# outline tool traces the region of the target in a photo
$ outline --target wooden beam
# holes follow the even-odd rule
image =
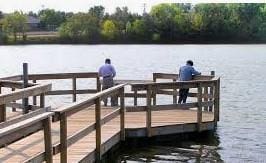
[[[60,158],[61,162],[67,162],[67,146],[68,148],[67,139],[67,117],[66,113],[62,113],[60,116],[60,153],[61,151],[60,156]]]
[[[197,103],[198,101],[197,117],[197,127],[199,133],[201,130],[202,116],[202,86],[199,82],[198,87],[198,98]]]
[[[177,89],[175,87],[173,90],[173,104],[177,104]],[[173,79],[173,83],[177,82],[176,81],[176,79]]]
[[[120,92],[120,139],[123,141],[125,141],[125,101],[124,92],[124,88],[121,88],[119,94]]]
[[[51,84],[42,84],[34,86],[19,90],[14,91],[14,92],[3,94],[0,95],[0,105],[3,104],[9,103],[15,100],[17,100],[29,97],[30,96],[39,95],[39,94],[47,92],[51,90]]]
[[[6,121],[6,106],[7,105],[3,104],[1,105],[0,106],[0,122],[2,122]]]
[[[137,94],[137,90],[134,90],[134,106],[137,106],[137,97],[138,99]]]
[[[152,136],[151,126],[152,122],[151,115],[151,99],[152,93],[151,95],[152,88],[149,84],[147,91],[146,106],[147,107],[146,114],[146,122],[147,136],[150,137]]]
[[[96,78],[98,77],[98,73],[96,72],[81,72],[77,73],[62,73],[46,74],[30,74],[29,76],[29,80],[44,80],[59,79],[63,79],[80,78]]]
[[[47,118],[43,120],[44,130],[44,137],[45,153],[45,159],[47,163],[52,163],[53,161],[52,146],[52,142],[51,127],[51,122],[50,117],[47,117]]]
[[[50,91],[45,94],[47,95],[64,95],[73,94],[73,90],[52,90],[54,91]],[[79,94],[91,94],[99,92],[95,89],[85,89],[83,90],[76,90],[76,92],[74,93]]]
[[[213,100],[214,94],[214,86],[211,86],[210,89],[210,95],[213,96],[209,98],[210,101]],[[215,71],[211,71],[211,76],[215,77],[213,76],[215,76]],[[211,106],[208,108],[210,109],[208,110],[212,112],[214,107],[212,106]]]
[[[23,88],[27,88],[28,86],[28,65],[27,63],[23,63]],[[22,99],[23,107],[23,114],[25,114],[29,112],[29,102],[28,98],[24,98]]]
[[[96,140],[96,162],[99,163],[101,162],[101,155],[102,157],[101,152],[101,106],[100,102],[101,104],[101,100],[99,97],[95,99],[95,113],[96,129],[96,138],[95,136]]]
[[[119,114],[120,116],[120,108],[116,109],[110,113],[109,113],[102,118],[101,121],[101,126],[107,123],[118,116]]]
[[[76,88],[77,90],[76,86],[77,88],[76,83],[76,78],[73,78],[72,81],[72,87],[73,93],[72,97],[73,95],[72,100],[74,102],[76,102]]]

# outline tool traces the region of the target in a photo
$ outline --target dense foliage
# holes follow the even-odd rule
[[[59,31],[60,40],[65,42],[74,43],[99,43],[103,42],[126,43],[181,43],[192,42],[196,43],[207,42],[266,42],[266,4],[247,3],[231,4],[221,4],[217,3],[205,4],[197,4],[193,6],[190,4],[165,4],[154,5],[150,12],[141,15],[130,12],[127,7],[117,8],[114,13],[110,14],[104,12],[104,7],[100,6],[91,7],[86,13],[68,13],[56,11],[49,9],[41,10],[37,15],[40,19],[43,26],[47,28],[51,25]],[[13,32],[14,36],[17,29],[12,27]],[[1,40],[1,32],[0,37]]]

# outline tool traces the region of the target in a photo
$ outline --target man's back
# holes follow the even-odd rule
[[[116,73],[114,67],[110,64],[104,64],[104,65],[100,67],[99,71],[99,75],[103,77],[108,77],[106,76],[115,77]]]
[[[200,72],[196,71],[193,66],[187,65],[183,66],[182,66],[179,71],[179,80],[181,81],[185,81],[192,80],[193,75],[200,75]]]

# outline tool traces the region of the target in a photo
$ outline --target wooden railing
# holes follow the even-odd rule
[[[60,142],[54,146],[54,154],[60,153],[61,162],[67,162],[67,148],[85,136],[92,132],[96,130],[96,160],[100,160],[102,155],[101,142],[101,126],[113,119],[119,115],[120,115],[120,130],[121,140],[125,140],[125,121],[124,119],[125,113],[124,90],[124,83],[98,93],[87,99],[82,101],[73,103],[67,106],[59,108],[53,111],[55,114],[54,121],[60,120]],[[67,135],[67,118],[71,115],[88,107],[95,105],[95,123],[92,124],[84,128],[72,135]],[[114,111],[102,118],[101,117],[101,99],[111,96],[117,95],[117,93],[120,98],[120,107],[114,110]]]
[[[135,105],[132,107],[126,107],[128,112],[142,111],[146,111],[146,120],[147,136],[152,136],[152,132],[151,128],[152,120],[151,115],[153,111],[163,110],[182,109],[198,108],[197,111],[197,119],[198,131],[201,131],[202,115],[202,110],[209,108],[208,110],[214,112],[214,119],[215,125],[219,119],[219,105],[220,83],[220,79],[213,76],[211,80],[200,80],[181,82],[182,81],[176,82],[152,83],[140,84],[132,84],[132,91],[136,92],[139,91],[146,91],[146,105],[142,106]],[[156,96],[158,93],[162,93],[161,90],[174,90],[174,91],[183,88],[192,88],[197,89],[197,93],[194,93],[192,97],[196,97],[196,102],[191,102],[183,104],[177,104],[174,100],[172,104],[164,105],[160,105],[156,104]],[[153,98],[153,103],[151,102]]]
[[[66,90],[53,90],[47,93],[47,95],[63,95],[72,94],[72,100],[74,103],[77,99],[77,94],[87,94],[92,93],[90,94],[96,93],[100,91],[100,81],[97,72],[85,72],[83,73],[63,73],[45,74],[29,74],[29,80],[32,80],[33,83],[36,83],[41,80],[53,80],[64,79],[68,79],[72,80],[72,89]],[[94,89],[86,89],[78,90],[77,87],[77,79],[82,79],[86,78],[91,79],[89,78],[96,79],[96,88]]]
[[[41,74],[28,74],[28,80],[31,80],[33,84],[38,82],[39,81],[47,80],[49,81],[53,80],[68,79],[72,80],[72,89],[64,90],[52,90],[46,93],[46,95],[65,95],[72,94],[72,100],[74,103],[77,99],[77,94],[91,94],[99,92],[101,90],[101,86],[98,74],[97,72],[82,72],[80,73],[61,73]],[[96,88],[92,89],[77,89],[77,80],[80,79],[86,79],[95,79],[96,81]],[[7,80],[18,81],[23,80],[23,75],[16,75],[18,76],[13,76],[9,77],[1,78],[3,80]],[[34,96],[33,101],[34,105],[36,103],[36,99]],[[13,91],[15,89],[14,87]]]
[[[32,157],[25,161],[23,162],[41,162],[46,161],[47,163],[51,163],[53,162],[52,155],[52,145],[51,126],[51,122],[50,117],[51,117],[53,113],[51,112],[46,112],[46,110],[41,109],[43,110],[38,110],[9,121],[4,122],[0,124],[0,147],[5,146],[29,135],[40,130],[44,130],[44,148],[45,146],[44,152],[42,152],[37,155]]]
[[[6,120],[6,107],[19,108],[23,109],[23,113],[28,113],[29,110],[34,110],[45,107],[45,93],[49,92],[52,88],[51,84],[42,84],[38,85],[34,84],[29,84],[29,88],[23,88],[23,84],[22,82],[14,81],[8,81],[0,80],[0,91],[2,87],[3,88],[11,88],[13,92],[1,93],[0,96],[0,122],[2,122]],[[24,99],[33,96],[39,96],[40,98],[40,103],[38,107],[36,104],[30,105],[29,104],[25,105],[18,103],[14,102],[17,100]],[[16,88],[18,90],[13,90]]]
[[[60,121],[60,142],[53,145],[53,155],[60,153],[61,162],[67,162],[67,151],[68,147],[92,132],[96,130],[95,142],[96,140],[96,161],[99,162],[105,149],[101,149],[102,140],[101,139],[101,126],[105,124],[120,115],[120,140],[125,140],[125,110],[128,112],[146,111],[146,131],[148,137],[153,136],[152,123],[152,112],[161,110],[186,109],[197,108],[197,127],[198,131],[202,131],[202,112],[208,110],[206,111],[214,112],[214,119],[215,125],[219,119],[220,91],[220,79],[213,75],[209,76],[198,77],[194,80],[185,82],[175,81],[178,74],[155,74],[153,78],[155,82],[134,82],[129,83],[134,94],[130,94],[125,93],[125,84],[120,84],[106,90],[99,92],[100,88],[100,83],[98,74],[92,73],[67,73],[63,74],[43,74],[29,75],[29,80],[33,80],[34,84],[29,84],[30,87],[12,92],[12,95],[1,94],[0,99],[0,104],[1,106],[16,100],[49,92],[50,95],[55,94],[60,95],[69,93],[73,94],[73,101],[76,101],[76,94],[83,93],[82,90],[76,90],[76,78],[96,78],[97,82],[97,88],[94,95],[84,100],[72,103],[68,105],[52,110],[54,114],[53,121]],[[87,126],[71,135],[67,135],[68,126],[67,121],[69,116],[87,108],[94,105],[95,111],[95,122]],[[158,94],[171,95],[177,98],[178,90],[184,88],[192,88],[198,90],[195,92],[188,95],[196,100],[194,101],[178,105],[175,98],[172,103],[164,105],[158,104],[156,100]],[[72,79],[73,83],[73,90],[59,90],[51,91],[51,84],[45,85],[35,85],[34,83],[40,80],[52,80],[54,79]],[[109,96],[113,96],[115,95],[120,97],[120,105],[107,115],[101,118],[101,100]],[[0,86],[9,86],[12,88],[18,88],[23,87],[17,82],[9,82],[3,81]],[[134,98],[134,106],[125,106],[125,97]],[[146,98],[146,105],[138,105],[137,100],[139,98]],[[171,82],[159,82],[155,81],[159,78],[175,80]],[[43,153],[34,158],[44,158]],[[9,122],[9,125],[4,125],[7,127],[13,124]],[[6,133],[0,131],[0,141],[1,139],[1,133]],[[89,90],[83,91],[87,93],[91,91],[87,91]],[[48,155],[46,159],[51,158]],[[44,106],[44,98],[43,103],[41,106]],[[17,75],[14,79],[18,79]],[[143,93],[138,94],[139,91]]]

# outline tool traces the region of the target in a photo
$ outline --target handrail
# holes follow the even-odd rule
[[[7,145],[24,137],[27,136],[32,133],[43,129],[44,131],[44,146],[45,150],[37,155],[28,160],[30,162],[36,162],[33,160],[38,160],[38,162],[42,162],[45,161],[49,163],[53,163],[52,152],[52,143],[51,126],[50,115],[51,117],[53,113],[49,112],[45,112],[36,115],[30,118],[20,118],[18,122],[16,119],[16,123],[3,122],[2,126],[6,126],[2,128],[0,130],[0,146]],[[8,125],[5,125],[5,123],[8,123]],[[40,157],[41,155],[41,159],[37,159]]]
[[[42,84],[38,85],[34,85],[27,88],[20,89],[10,92],[2,94],[0,94],[0,122],[6,121],[6,106],[18,106],[25,107],[20,104],[15,103],[12,101],[18,100],[32,96],[35,96],[40,95],[40,106],[39,108],[43,108],[44,106],[45,97],[44,94],[51,90],[52,86],[51,84]],[[6,84],[8,85],[21,84],[21,82],[7,81],[0,81],[0,85],[1,83],[1,82]],[[32,106],[32,108],[38,108],[37,106]]]
[[[60,120],[60,143],[55,144],[53,148],[54,154],[61,152],[60,153],[60,158],[62,162],[66,162],[67,158],[67,150],[68,146],[69,146],[90,133],[96,129],[96,160],[101,160],[102,155],[101,150],[101,126],[120,115],[120,130],[121,140],[125,140],[125,112],[124,92],[124,88],[125,84],[121,84],[97,93],[85,100],[79,101],[57,109],[53,110],[55,114],[54,121]],[[73,134],[69,136],[67,134],[67,117],[92,105],[95,105],[95,122]],[[101,119],[101,107],[100,103],[102,98],[105,98],[109,96],[115,94],[119,94],[120,98],[120,107],[107,115]]]
[[[0,94],[0,105],[9,103],[15,100],[17,100],[25,98],[32,96],[41,95],[39,94],[45,93],[51,90],[52,86],[51,84],[39,84],[41,85],[37,85],[22,89],[16,90],[12,92],[3,94]]]

